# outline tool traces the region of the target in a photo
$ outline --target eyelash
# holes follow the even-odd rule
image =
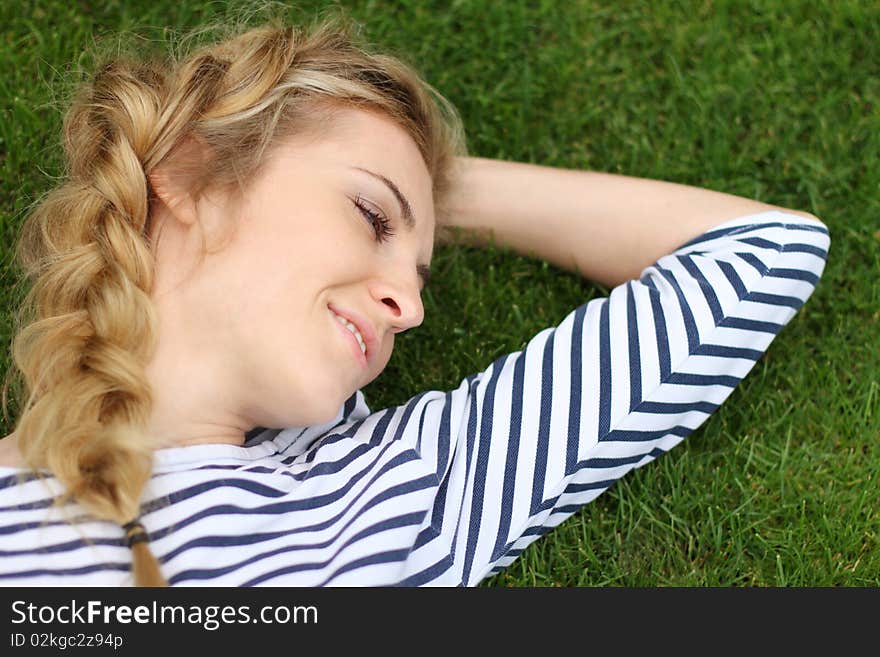
[[[370,221],[376,234],[376,241],[380,242],[388,240],[394,233],[390,227],[391,222],[383,214],[373,211],[362,202],[359,194],[353,202],[364,217]]]

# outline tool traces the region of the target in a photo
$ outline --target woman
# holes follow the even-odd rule
[[[11,435],[0,442],[0,580],[6,584],[126,585],[472,585],[508,566],[527,545],[607,489],[616,479],[674,447],[722,403],[816,287],[830,245],[826,226],[807,213],[677,184],[467,157],[456,111],[403,63],[356,47],[346,26],[329,21],[310,30],[262,27],[200,50],[179,63],[112,62],[100,69],[66,117],[69,178],[37,207],[24,225],[17,255],[33,283],[12,351],[29,395]],[[395,334],[419,325],[434,242],[448,239],[459,228],[473,245],[489,238],[614,288],[607,299],[594,299],[450,391],[426,391],[398,407],[371,412],[360,392],[389,362]]]

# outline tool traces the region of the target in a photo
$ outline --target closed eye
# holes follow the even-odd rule
[[[382,212],[371,209],[363,200],[359,194],[353,201],[355,206],[373,227],[376,237],[377,242],[387,241],[390,237],[394,235],[394,231],[390,229],[391,221],[385,217]]]

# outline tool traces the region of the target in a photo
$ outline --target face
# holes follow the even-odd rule
[[[431,179],[416,145],[402,129],[379,115],[360,110],[342,110],[327,137],[287,140],[273,151],[266,164],[238,202],[228,204],[208,194],[196,203],[198,219],[210,246],[213,227],[236,226],[232,236],[217,253],[208,253],[197,266],[193,265],[194,240],[179,227],[164,255],[159,243],[155,300],[161,316],[160,349],[175,340],[212,372],[211,384],[219,387],[215,400],[252,426],[305,426],[330,420],[354,391],[374,380],[389,362],[396,334],[419,325],[423,321],[422,274],[431,261],[435,228]],[[341,323],[340,317],[355,324],[358,335]],[[358,338],[365,343],[365,355]]]

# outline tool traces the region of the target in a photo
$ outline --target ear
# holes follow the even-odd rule
[[[197,207],[194,183],[194,173],[204,164],[204,147],[196,139],[190,138],[179,145],[158,165],[148,175],[150,185],[158,198],[179,222],[189,225],[196,223],[197,217]]]

